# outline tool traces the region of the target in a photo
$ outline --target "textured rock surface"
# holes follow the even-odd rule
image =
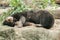
[[[22,28],[8,28],[4,30],[1,30],[0,33],[0,40],[59,40],[59,38],[60,32],[56,30],[48,30],[43,28],[39,28],[29,27],[26,27]]]
[[[60,40],[58,38],[58,34],[59,32],[58,31],[48,30],[41,28],[25,28],[23,29],[24,28],[20,29],[21,31],[18,30],[15,32],[19,33],[19,34],[21,37],[22,35],[21,40],[25,39],[23,40]],[[17,32],[18,31],[20,32]],[[18,40],[19,38],[18,39],[16,38]]]

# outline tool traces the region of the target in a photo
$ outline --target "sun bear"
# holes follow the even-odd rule
[[[28,11],[24,11],[19,13],[20,12],[16,13],[15,13],[5,19],[5,21],[3,21],[3,25],[7,25],[13,27],[17,24],[17,26],[18,24],[20,28],[21,27],[27,22],[31,22],[35,24],[41,24],[43,28],[49,29],[53,26],[54,22],[54,18],[53,15],[48,12],[49,11],[43,10],[32,10]],[[16,22],[17,22],[17,23],[16,24]]]

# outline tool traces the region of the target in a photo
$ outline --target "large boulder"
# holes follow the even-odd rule
[[[60,31],[58,30],[50,30],[46,29],[39,27],[41,28],[31,27],[25,27],[19,28],[15,28],[11,27],[13,28],[8,27],[6,28],[1,28],[0,33],[0,40],[60,40],[59,36],[60,38],[59,34],[60,36]]]

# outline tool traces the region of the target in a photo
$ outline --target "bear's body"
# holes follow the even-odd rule
[[[49,11],[44,10],[34,11],[36,10],[32,11],[34,10],[30,11],[24,11],[20,13],[16,13],[10,16],[11,17],[13,18],[13,22],[12,23],[14,26],[16,25],[14,24],[13,23],[14,23],[18,21],[22,22],[20,23],[24,25],[26,21],[27,22],[31,22],[37,24],[41,24],[42,26],[43,27],[48,29],[52,27],[54,23],[54,20],[53,15],[48,12]],[[9,21],[8,23],[6,20],[2,23],[5,25],[7,25],[11,26],[13,25],[9,25]],[[20,24],[19,23],[19,25],[20,25]],[[11,23],[10,23],[10,24],[11,24]]]

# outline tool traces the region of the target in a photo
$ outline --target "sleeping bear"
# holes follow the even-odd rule
[[[22,27],[26,25],[24,24],[28,25],[28,21],[29,22],[36,24],[40,24],[41,26],[42,27],[48,29],[49,29],[53,26],[54,22],[54,18],[53,15],[48,12],[49,11],[43,10],[32,10],[28,11],[24,11],[19,13],[19,12],[13,14],[8,17],[3,21],[3,25],[7,25],[13,27],[16,25],[19,25],[17,26]]]

